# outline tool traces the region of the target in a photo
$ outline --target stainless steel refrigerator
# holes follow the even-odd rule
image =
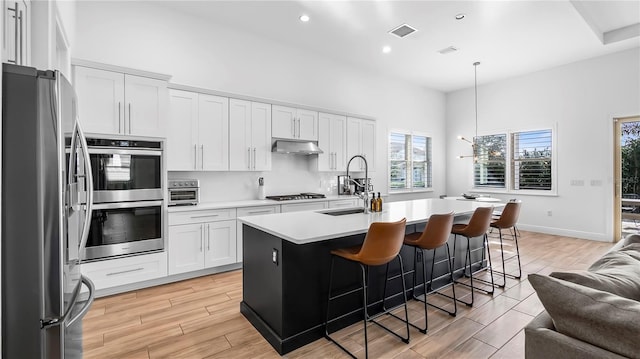
[[[2,204],[1,208],[2,358],[82,358],[82,318],[89,308],[93,300],[94,287],[90,280],[80,274],[80,261],[88,235],[92,208],[92,179],[86,142],[77,118],[76,95],[70,83],[57,71],[39,71],[34,68],[3,64],[2,91]],[[84,284],[89,290],[80,290]]]

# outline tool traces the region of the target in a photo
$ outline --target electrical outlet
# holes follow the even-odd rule
[[[552,210],[548,210],[547,212],[547,216],[552,216]]]

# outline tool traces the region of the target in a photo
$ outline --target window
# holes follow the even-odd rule
[[[516,190],[551,190],[552,184],[551,156],[552,138],[551,130],[542,130],[540,131],[533,131],[512,133],[512,179],[512,188]]]
[[[493,135],[479,136],[475,138],[475,142],[477,150],[474,167],[474,187],[505,188],[506,170],[506,134]]]
[[[391,132],[389,139],[389,173],[390,179],[389,184],[390,190],[403,190],[426,189],[432,187],[431,138],[426,136],[396,132]]]
[[[474,163],[474,188],[517,190],[550,191],[553,189],[552,150],[553,137],[551,129],[529,131],[513,132],[502,134],[494,134],[476,137],[476,157]]]

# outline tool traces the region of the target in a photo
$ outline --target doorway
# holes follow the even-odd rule
[[[640,116],[614,119],[614,154],[615,158],[614,179],[614,232],[616,241],[630,234],[640,234]]]

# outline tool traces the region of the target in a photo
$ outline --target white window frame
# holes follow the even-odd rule
[[[479,136],[483,136],[495,134],[506,134],[507,138],[507,149],[505,179],[505,188],[475,187],[474,177],[475,175],[474,163],[472,163],[471,178],[471,188],[470,192],[481,193],[498,193],[539,196],[557,196],[558,180],[558,156],[557,133],[557,124],[550,126],[545,126],[530,128],[523,128],[502,130],[498,130],[479,134]],[[551,168],[551,190],[536,190],[528,189],[518,190],[513,188],[512,175],[513,149],[512,134],[516,133],[551,130],[551,159],[552,163]]]
[[[433,137],[427,133],[415,131],[400,130],[396,129],[397,130],[389,130],[387,137],[387,144],[388,148],[387,155],[387,188],[390,193],[406,193],[429,192],[433,192]],[[408,188],[390,188],[390,177],[391,161],[390,156],[391,152],[390,145],[390,138],[391,134],[399,134],[411,136],[411,146],[414,135],[415,136],[425,137],[429,139],[430,145],[430,155],[431,161],[427,161],[427,165],[430,166],[431,176],[430,187],[416,188],[413,187],[413,174],[407,178]],[[408,168],[413,168],[413,159],[408,159]]]

